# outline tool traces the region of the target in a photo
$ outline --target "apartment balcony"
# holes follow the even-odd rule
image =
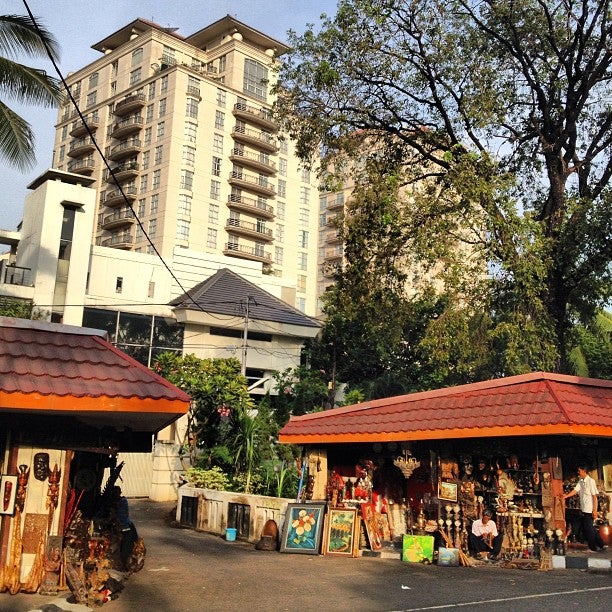
[[[275,162],[270,160],[267,154],[248,151],[238,148],[233,148],[230,154],[230,160],[236,163],[247,166],[258,171],[267,173],[271,175],[276,173],[276,166]]]
[[[272,264],[272,254],[259,246],[252,247],[250,246],[238,244],[234,242],[230,242],[225,245],[222,253],[227,256],[261,262],[267,264]]]
[[[121,182],[134,178],[140,174],[140,165],[135,161],[128,161],[112,168],[112,175],[110,171],[106,170],[104,174],[104,180],[109,183],[115,184],[115,180]]]
[[[121,249],[130,249],[134,243],[134,239],[130,231],[125,231],[123,232],[117,232],[106,238],[99,237],[96,242],[98,246],[107,247],[111,247]]]
[[[187,94],[192,97],[194,97],[201,101],[201,95],[200,88],[196,86],[190,85],[187,88]]]
[[[228,207],[231,209],[249,213],[265,219],[274,219],[275,216],[273,207],[266,203],[258,201],[257,199],[251,198],[236,194],[230,194],[228,197]]]
[[[70,144],[69,150],[67,153],[68,156],[73,157],[81,157],[85,155],[89,154],[96,150],[95,143],[91,137],[79,138],[81,139],[73,140]]]
[[[100,203],[108,207],[113,207],[125,205],[126,201],[133,202],[136,198],[138,194],[138,189],[133,186],[123,188],[123,193],[119,189],[103,192]]]
[[[124,116],[135,111],[142,109],[146,104],[147,100],[145,94],[134,94],[128,96],[122,100],[118,101],[115,105],[114,112],[115,116]]]
[[[136,138],[131,138],[120,142],[116,145],[108,148],[107,158],[113,161],[117,161],[131,155],[135,155],[142,151],[142,141]]]
[[[78,159],[72,160],[68,162],[67,167],[68,172],[84,175],[91,175],[95,167],[95,163],[93,159],[86,158],[84,159]]]
[[[277,140],[268,133],[252,129],[239,125],[235,125],[232,131],[232,137],[237,141],[274,153],[279,149]]]
[[[342,238],[340,237],[338,228],[331,231],[326,231],[323,235],[323,239],[324,243],[329,244],[337,244],[342,242]]]
[[[245,173],[240,171],[231,171],[229,178],[229,182],[230,184],[239,188],[244,188],[268,196],[274,196],[276,193],[273,183],[268,182],[267,177],[262,177]]]
[[[275,122],[271,111],[263,108],[257,108],[241,103],[236,103],[233,108],[233,114],[236,117],[261,126],[266,129],[274,132],[278,131],[278,126]]]
[[[246,221],[241,219],[229,218],[226,222],[225,229],[234,234],[239,234],[251,238],[267,242],[271,242],[274,240],[272,230],[261,226],[261,224]]]
[[[343,259],[343,249],[342,245],[339,246],[334,248],[326,249],[325,248],[324,257],[326,261],[335,261]]]
[[[74,121],[71,127],[71,131],[69,133],[71,137],[76,137],[83,136],[89,133],[87,128],[88,126],[91,131],[95,131],[100,125],[100,121],[97,117],[87,116],[85,118],[86,124],[82,122],[80,118],[78,120]]]
[[[33,287],[33,277],[31,268],[22,267],[7,263],[7,260],[0,260],[0,284],[7,284],[28,287]]]
[[[139,115],[134,115],[116,123],[113,127],[111,134],[112,138],[119,139],[132,134],[136,133],[144,126],[144,118]]]
[[[327,202],[327,210],[332,211],[337,210],[341,210],[345,207],[345,202],[344,198],[333,197],[331,198],[328,197]]]
[[[131,227],[136,222],[132,209],[127,208],[116,209],[113,213],[103,217],[99,225],[100,228],[106,230],[116,229],[120,227]]]

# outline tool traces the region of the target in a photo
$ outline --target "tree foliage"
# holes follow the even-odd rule
[[[6,163],[25,170],[34,164],[34,135],[28,122],[11,109],[8,103],[14,101],[51,107],[57,105],[61,98],[61,88],[58,80],[49,76],[44,70],[28,66],[19,61],[20,56],[25,55],[31,57],[51,57],[56,60],[59,54],[59,46],[51,33],[39,24],[35,24],[29,16],[13,15],[0,15],[0,105],[0,156]]]
[[[338,281],[354,283],[353,296],[369,296],[356,304],[330,299],[331,334],[363,317],[361,325],[382,328],[367,339],[380,338],[371,348],[384,365],[387,340],[402,334],[394,309],[407,307],[399,292],[401,264],[411,263],[435,279],[436,290],[445,296],[447,309],[432,318],[424,340],[434,357],[458,358],[454,371],[458,378],[512,374],[536,369],[569,371],[569,341],[577,320],[587,324],[611,296],[612,278],[610,265],[612,218],[610,186],[612,138],[611,86],[612,36],[610,1],[452,0],[442,3],[432,0],[341,0],[335,18],[323,16],[319,29],[291,35],[291,50],[280,68],[277,113],[305,161],[321,150],[330,187],[349,168],[364,174],[362,136],[391,169],[364,173],[377,178],[380,199],[357,189],[361,225],[346,233],[348,266],[362,266],[364,281],[342,274]],[[349,260],[352,236],[361,244],[363,261]],[[395,184],[401,204],[384,211]],[[393,313],[390,328],[374,319],[381,312]],[[474,341],[485,338],[484,349],[492,356],[487,364]],[[369,268],[371,253],[379,257],[378,268]],[[336,307],[347,313],[346,321],[334,316]],[[372,277],[381,286],[372,289]],[[467,351],[469,363],[461,365]]]

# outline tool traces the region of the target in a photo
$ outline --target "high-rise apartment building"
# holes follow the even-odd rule
[[[139,18],[92,46],[102,57],[66,77],[73,98],[85,119],[85,126],[70,98],[61,107],[56,130],[53,168],[94,178],[98,194],[94,234],[96,244],[142,253],[155,253],[147,237],[163,257],[172,257],[181,249],[261,263],[263,272],[287,279],[296,288],[294,305],[305,313],[315,314],[318,228],[318,194],[315,176],[301,166],[288,139],[284,139],[272,117],[274,62],[288,47],[229,15],[185,37],[170,29]]]

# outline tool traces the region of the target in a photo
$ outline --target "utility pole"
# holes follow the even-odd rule
[[[242,357],[241,374],[246,377],[247,350],[248,346],[247,342],[248,338],[249,314],[249,307],[252,297],[248,294],[246,301],[245,317],[243,333]]]

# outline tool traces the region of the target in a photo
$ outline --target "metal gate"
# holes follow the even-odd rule
[[[230,502],[228,505],[228,517],[227,526],[230,528],[235,528],[237,531],[237,537],[248,539],[250,532],[250,505],[234,503]]]

